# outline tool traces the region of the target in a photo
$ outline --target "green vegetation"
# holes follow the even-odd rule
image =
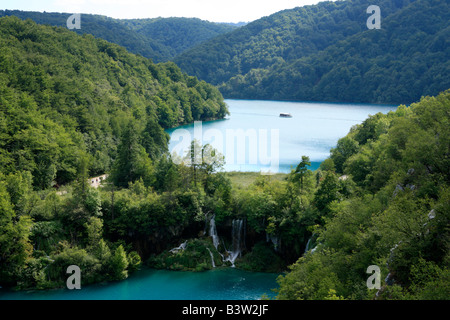
[[[183,73],[172,63],[154,64],[147,59],[129,53],[123,48],[88,35],[80,36],[66,29],[38,25],[29,20],[24,22],[14,17],[0,18],[0,98],[1,112],[0,138],[0,171],[7,173],[27,171],[33,175],[32,183],[35,189],[45,189],[55,182],[60,185],[73,181],[82,162],[88,167],[88,174],[95,175],[110,171],[121,141],[127,144],[132,137],[126,136],[131,132],[137,139],[134,143],[143,147],[131,163],[141,170],[150,170],[149,163],[167,149],[168,136],[163,129],[198,120],[223,118],[228,111],[221,95],[216,88]]]
[[[221,23],[216,23],[202,20],[195,18],[184,18],[173,17],[169,18],[139,19],[132,19],[118,20],[122,23],[126,25],[147,39],[149,39],[165,50],[162,58],[164,61],[171,60],[178,55],[191,48],[219,35],[229,32],[237,28],[237,27],[231,24]]]
[[[203,271],[213,269],[212,259],[214,259],[214,266],[222,266],[223,264],[222,258],[217,251],[211,242],[207,240],[193,239],[186,242],[186,248],[178,250],[172,252],[166,251],[159,255],[151,258],[146,263],[151,267],[159,269],[163,269],[187,271]],[[213,258],[210,257],[212,253]]]
[[[379,103],[396,104],[416,102],[424,95],[435,95],[449,88],[450,56],[448,41],[450,37],[450,12],[447,0],[407,0],[403,1],[381,0],[374,3],[381,8],[381,30],[368,30],[365,23],[370,15],[365,12],[369,4],[362,0],[323,2],[313,5],[282,11],[255,21],[232,32],[211,39],[183,53],[174,60],[183,70],[219,87],[225,98]]]
[[[173,184],[171,165],[163,155],[167,151],[168,136],[163,129],[198,120],[222,118],[228,111],[221,95],[214,87],[182,73],[173,63],[155,64],[145,58],[131,54],[121,47],[87,35],[80,36],[64,28],[41,26],[29,20],[23,21],[15,17],[0,18],[0,227],[0,284],[7,285],[15,284],[22,288],[32,287],[47,288],[64,284],[65,268],[72,263],[84,268],[84,283],[107,280],[122,279],[141,262],[130,242],[126,243],[117,237],[105,238],[115,224],[105,220],[104,197],[111,201],[111,196],[89,186],[88,177],[109,172],[118,189],[136,180],[142,181],[142,188],[171,189]],[[159,206],[164,197],[151,193],[147,197],[153,201],[141,203],[167,214],[171,210]],[[179,208],[173,205],[174,219],[169,221],[169,226],[181,219]],[[120,209],[111,204],[113,217],[123,218]],[[122,193],[112,188],[120,204]],[[188,196],[180,194],[180,201],[188,202]],[[58,194],[56,189],[64,185]]]
[[[230,179],[230,181],[232,184],[233,188],[246,188],[248,187],[261,177],[261,173],[259,172],[239,172],[236,171],[232,172],[227,172],[225,173],[226,177]],[[274,180],[285,180],[287,174],[283,173],[276,173],[278,174],[273,174],[269,176],[268,177],[269,181]]]
[[[317,246],[315,251],[306,254],[290,267],[290,271],[280,279],[279,299],[327,299],[331,298],[360,299],[376,299],[450,299],[449,269],[450,173],[449,151],[450,141],[450,89],[436,97],[427,97],[408,108],[402,105],[397,110],[386,115],[380,114],[369,117],[364,123],[353,128],[347,136],[340,139],[327,164],[328,170],[322,173],[323,177],[314,196],[315,207],[321,218],[314,227]],[[368,290],[365,284],[368,277],[366,270],[369,265],[378,265],[381,269],[381,290]],[[345,188],[338,187],[345,180]],[[334,170],[330,162],[337,164]]]
[[[115,19],[100,15],[86,14],[81,14],[81,29],[71,30],[79,34],[90,34],[94,36],[122,46],[132,53],[139,54],[156,62],[167,62],[179,54],[192,47],[218,35],[231,31],[237,27],[230,24],[226,24],[214,23],[193,18],[166,18],[144,19]],[[37,12],[13,10],[0,10],[0,17],[7,16],[16,16],[23,20],[30,19],[40,24],[62,27],[66,28],[66,22],[72,13],[61,13]]]
[[[305,154],[290,174],[273,176],[221,172],[224,157],[207,146],[197,146],[195,140],[180,165],[167,154],[167,136],[164,129],[199,120],[221,118],[228,112],[221,95],[213,86],[182,73],[173,63],[155,64],[145,58],[131,54],[121,47],[87,35],[80,36],[63,28],[43,26],[13,17],[0,18],[0,285],[23,289],[64,287],[69,264],[82,268],[82,285],[103,281],[123,280],[144,262],[153,267],[199,271],[223,265],[221,254],[234,242],[232,231],[237,219],[245,229],[244,244],[235,265],[248,270],[271,271],[289,270],[279,281],[278,299],[449,299],[450,127],[450,89],[434,97],[426,97],[408,107],[401,105],[394,113],[374,115],[352,129],[331,151],[331,156],[314,172],[308,169],[311,160]],[[367,268],[370,264],[381,267],[382,288],[377,291],[366,288]],[[221,241],[217,251],[208,231],[207,222],[213,215]],[[98,189],[90,185],[90,177],[105,173],[110,175]],[[206,155],[200,163],[192,162],[199,154]],[[186,242],[185,249],[169,251]]]

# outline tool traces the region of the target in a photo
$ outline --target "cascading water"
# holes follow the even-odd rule
[[[187,244],[187,240],[181,244],[180,245],[179,247],[174,248],[170,250],[171,253],[175,253],[181,250],[184,250],[185,249]]]
[[[211,258],[212,263],[212,267],[214,268],[217,266],[215,264],[213,255],[209,248],[206,249],[209,251]]]
[[[274,247],[274,250],[277,251],[280,249],[281,242],[279,238],[275,235],[273,235],[266,233],[266,242],[267,242],[271,241]]]
[[[315,238],[315,234],[313,234],[309,239],[306,245],[304,253],[305,255],[309,250],[312,253],[314,253],[317,247],[314,243],[315,241],[314,236]]]
[[[304,253],[306,254],[310,249],[310,245],[312,240],[312,237],[310,237],[306,245]]]
[[[217,232],[215,221],[215,215],[213,215],[210,220],[209,225],[209,236],[211,236],[213,241],[213,244],[216,249],[217,250],[219,243],[219,238]]]
[[[215,214],[209,220],[208,231],[208,235],[213,239],[213,244],[217,251],[222,257],[222,261],[226,262],[227,261],[231,262],[233,268],[235,267],[234,263],[236,259],[240,256],[243,249],[245,245],[245,233],[244,220],[240,219],[234,219],[232,222],[232,245],[231,250],[226,250],[224,243],[225,251],[228,253],[226,257],[218,251],[218,248],[220,240],[217,231],[215,221]],[[209,249],[207,250],[210,251],[213,267],[215,267],[213,256]]]
[[[227,251],[228,255],[226,259],[226,261],[230,261],[232,263],[232,267],[235,267],[234,263],[237,257],[241,255],[244,240],[242,236],[243,234],[243,220],[241,219],[234,219],[232,222],[232,249],[231,251]]]

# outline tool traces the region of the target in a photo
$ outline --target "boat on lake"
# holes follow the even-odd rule
[[[288,118],[292,118],[292,115],[289,113],[280,113],[280,117]]]

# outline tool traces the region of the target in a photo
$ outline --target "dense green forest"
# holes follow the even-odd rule
[[[327,2],[283,11],[255,21],[230,33],[216,37],[181,54],[174,61],[186,72],[218,86],[226,98],[382,103],[394,104],[409,103],[419,100],[422,95],[436,95],[450,86],[448,75],[450,68],[450,10],[446,0],[381,0],[368,3],[363,0]],[[366,22],[370,15],[365,12],[369,5],[379,5],[381,12],[381,29],[368,30]]]
[[[193,18],[165,18],[143,19],[115,19],[105,16],[90,14],[81,14],[81,29],[73,29],[73,31],[79,34],[91,34],[97,37],[119,45],[124,47],[130,52],[141,55],[156,62],[166,62],[173,59],[177,55],[190,48],[216,36],[236,29],[237,25],[222,23],[215,23]],[[67,20],[71,15],[71,13],[60,13],[38,12],[11,10],[0,10],[0,17],[5,16],[16,16],[24,20],[31,19],[39,24],[43,24],[62,27],[66,27]]]
[[[88,158],[90,174],[99,174],[109,171],[116,154],[120,138],[130,130],[137,132],[140,142],[151,160],[166,150],[168,137],[164,129],[199,120],[223,118],[228,112],[222,97],[216,88],[183,73],[173,63],[155,64],[145,58],[128,53],[124,48],[89,35],[80,36],[64,28],[37,25],[30,20],[23,21],[15,17],[0,18],[0,40],[1,136],[0,171],[11,173],[26,170],[33,174],[33,186],[43,190],[54,182],[60,185],[75,180],[79,160],[84,156]]]
[[[135,19],[124,19],[119,21],[126,25],[147,39],[150,39],[166,50],[162,58],[164,61],[171,60],[178,55],[191,48],[219,35],[229,32],[237,28],[236,25],[224,23],[216,23],[202,20],[195,18],[180,18],[175,17],[171,18]]]
[[[309,229],[313,234],[313,244],[308,252],[290,267],[290,272],[280,279],[279,299],[424,299],[449,299],[450,295],[450,148],[450,89],[436,97],[427,97],[409,107],[399,106],[397,110],[386,115],[376,114],[355,127],[332,148],[330,158],[323,162],[319,171],[314,175],[309,171],[310,180],[316,180],[318,185],[315,189],[313,184],[304,190],[309,201],[304,201],[303,216],[308,210],[315,212],[314,225]],[[367,268],[371,265],[377,265],[381,270],[381,290],[371,290],[366,288]]]
[[[101,250],[95,245],[101,237],[101,194],[88,186],[88,177],[107,172],[118,188],[141,178],[145,187],[156,184],[165,186],[164,175],[171,175],[171,170],[165,171],[165,162],[157,160],[167,151],[168,137],[164,129],[198,120],[223,118],[228,112],[226,104],[216,88],[183,73],[171,62],[156,65],[147,59],[127,52],[124,48],[86,34],[81,36],[64,28],[39,25],[30,20],[23,21],[16,17],[0,17],[0,214],[0,283],[23,282],[25,286],[33,285],[27,281],[38,281],[46,270],[49,284],[63,274],[58,265],[69,259],[82,259],[79,265],[99,271],[99,260],[108,268],[123,257],[123,248],[118,243],[111,256],[102,251],[102,259],[94,257],[92,250]],[[57,191],[60,186],[68,187],[70,195],[66,200],[63,196],[68,190]],[[108,269],[106,277],[116,278],[121,276]],[[161,170],[159,181],[154,181],[155,175]],[[50,261],[54,262],[52,267],[46,268]],[[91,255],[85,256],[86,249]],[[105,245],[102,250],[110,250]]]

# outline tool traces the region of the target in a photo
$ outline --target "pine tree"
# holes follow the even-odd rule
[[[142,178],[146,186],[152,185],[154,183],[153,178],[153,170],[154,170],[152,162],[144,147],[140,144],[137,130],[131,122],[125,130],[122,136],[118,149],[117,157],[114,164],[112,172],[112,179],[115,185],[121,187],[127,187],[130,182],[134,182],[140,178]]]

